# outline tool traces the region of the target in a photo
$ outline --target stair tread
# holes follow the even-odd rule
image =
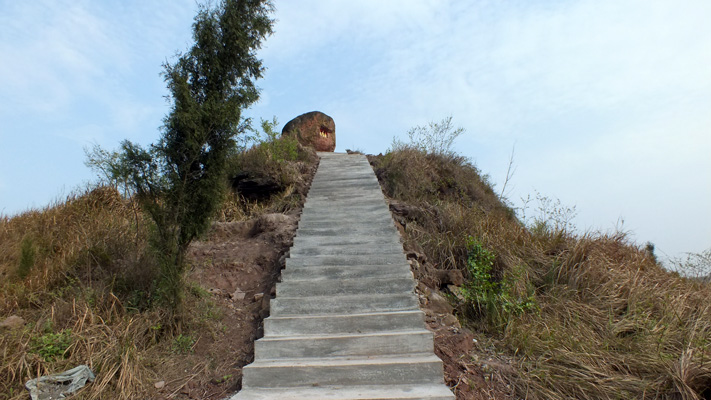
[[[416,310],[402,310],[388,311],[366,312],[359,312],[343,314],[330,314],[311,316],[306,315],[284,316],[270,316],[269,319],[307,319],[322,318],[327,319],[331,318],[358,317],[377,316],[381,316],[397,314],[422,314],[422,312],[419,308]]]
[[[327,357],[315,358],[266,359],[264,360],[257,359],[251,364],[244,367],[246,368],[294,367],[331,367],[344,366],[377,365],[405,364],[409,365],[423,363],[441,363],[441,361],[437,356],[430,352],[417,353],[401,355],[356,356]]]
[[[278,399],[283,400],[307,399],[314,400],[385,400],[408,399],[427,399],[432,398],[439,399],[454,398],[452,392],[445,385],[438,384],[434,385],[399,385],[357,386],[341,386],[301,388],[259,389],[246,389],[240,392],[241,397],[234,396],[239,399],[266,400]]]
[[[243,390],[231,400],[369,400],[455,400],[454,396],[444,383],[442,361],[433,352],[433,333],[428,330],[414,290],[415,281],[404,253],[403,244],[377,178],[365,156],[328,153],[319,153],[321,163],[311,184],[281,281],[276,288],[276,298],[271,301],[271,316],[264,320],[264,337],[255,342],[255,361],[243,368]]]
[[[387,337],[412,334],[412,335],[427,334],[431,334],[431,332],[422,327],[413,327],[413,330],[398,330],[378,332],[356,333],[320,334],[297,335],[281,336],[270,336],[267,334],[259,340],[266,341],[289,340],[312,340],[329,339],[346,338],[369,337]]]

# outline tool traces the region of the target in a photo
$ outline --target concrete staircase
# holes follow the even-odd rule
[[[271,316],[264,321],[265,336],[255,342],[255,361],[243,369],[243,389],[230,400],[272,399],[279,400],[298,399],[319,400],[402,399],[453,400],[455,395],[444,385],[442,363],[433,353],[433,334],[426,330],[414,289],[415,283],[378,182],[365,156],[320,152],[321,161],[308,195],[293,246],[271,307]]]

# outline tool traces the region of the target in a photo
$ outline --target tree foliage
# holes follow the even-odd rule
[[[129,190],[138,200],[155,225],[154,245],[162,268],[161,297],[175,308],[179,305],[185,254],[190,242],[203,233],[220,204],[224,188],[227,157],[235,145],[235,136],[245,132],[250,121],[243,118],[240,112],[258,100],[259,92],[254,82],[263,75],[264,68],[256,53],[264,39],[272,33],[273,21],[270,17],[273,8],[270,0],[223,0],[216,4],[209,3],[201,5],[193,23],[193,45],[186,53],[179,53],[174,63],[165,63],[163,75],[170,93],[168,97],[172,104],[170,113],[164,118],[161,139],[147,149],[125,140],[119,153],[102,157],[95,148],[94,155],[105,161],[100,169],[108,171],[114,181],[125,183]]]

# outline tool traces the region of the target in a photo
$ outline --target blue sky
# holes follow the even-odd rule
[[[711,28],[711,2],[703,0],[440,1],[436,0],[346,1],[275,1],[275,32],[260,53],[268,70],[260,85],[263,99],[246,114],[257,119],[276,116],[282,124],[302,113],[318,109],[334,117],[337,127],[337,150],[359,149],[376,154],[387,150],[395,136],[403,138],[409,128],[449,116],[467,132],[456,141],[456,150],[469,157],[501,189],[513,145],[515,171],[508,196],[515,205],[521,205],[520,198],[537,192],[578,208],[576,224],[580,231],[611,231],[622,221],[638,243],[653,242],[662,256],[704,251],[711,246]],[[32,207],[42,207],[82,186],[94,176],[84,165],[83,148],[96,143],[112,150],[125,138],[144,144],[156,141],[163,116],[168,110],[160,65],[191,44],[190,27],[196,8],[194,0],[117,1],[60,0],[0,1],[0,213],[12,215]]]

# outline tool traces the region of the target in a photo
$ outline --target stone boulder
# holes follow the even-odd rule
[[[11,315],[13,316],[8,317],[1,322],[0,323],[0,330],[7,329],[13,330],[23,327],[26,323],[24,319],[16,315]]]
[[[302,145],[313,147],[316,151],[333,152],[336,146],[335,123],[331,117],[319,111],[314,111],[300,115],[293,119],[286,124],[282,131],[282,136],[294,136]]]

